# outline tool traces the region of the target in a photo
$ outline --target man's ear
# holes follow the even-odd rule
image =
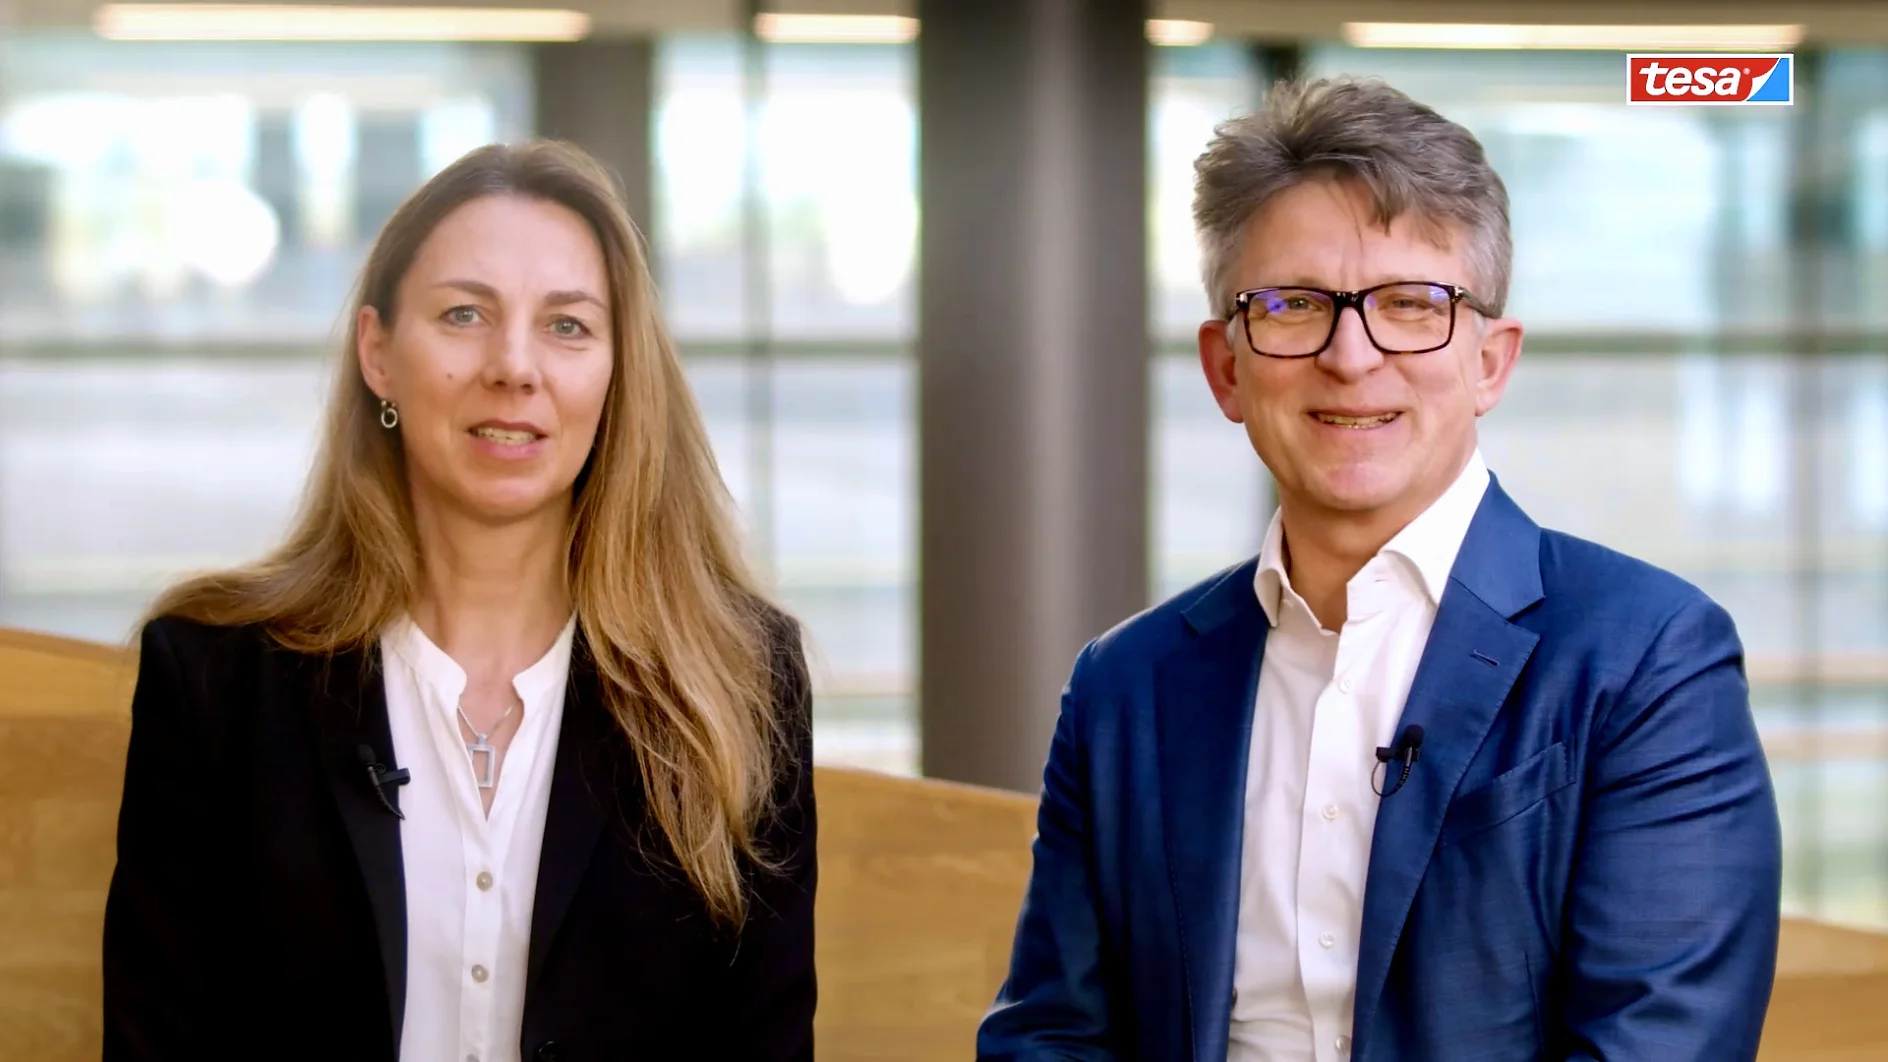
[[[1524,336],[1524,327],[1518,319],[1510,318],[1485,319],[1480,339],[1474,384],[1476,416],[1480,417],[1493,410],[1500,401],[1520,355]]]
[[[1207,320],[1199,326],[1197,338],[1202,369],[1215,400],[1225,417],[1235,423],[1243,423],[1243,409],[1239,401],[1238,372],[1239,346],[1244,340],[1236,334],[1237,326],[1232,322],[1221,320]]]

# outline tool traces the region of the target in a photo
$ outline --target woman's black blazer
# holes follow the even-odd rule
[[[369,763],[395,768],[377,650],[317,659],[276,648],[257,628],[211,627],[167,617],[145,627],[104,938],[105,1060],[320,1059],[330,1062],[396,1062],[404,1001],[406,915],[399,820],[380,795],[397,805],[398,784],[376,786]],[[531,931],[521,1049],[525,1060],[811,1060],[816,989],[813,920],[816,871],[809,686],[796,626],[783,618],[776,626],[774,691],[791,741],[777,783],[779,813],[762,833],[784,873],[753,874],[749,920],[739,932],[715,928],[652,825],[629,746],[601,704],[597,674],[578,636],[556,754]]]

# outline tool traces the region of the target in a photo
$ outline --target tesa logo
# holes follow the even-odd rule
[[[1628,103],[1647,105],[1789,105],[1793,103],[1793,67],[1791,54],[1764,54],[1640,55],[1628,55]]]

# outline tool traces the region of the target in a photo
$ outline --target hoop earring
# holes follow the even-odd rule
[[[391,430],[397,427],[399,422],[399,415],[397,407],[391,400],[382,398],[381,403],[379,422],[384,429]]]

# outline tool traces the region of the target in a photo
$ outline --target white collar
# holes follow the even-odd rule
[[[441,696],[447,705],[457,705],[467,683],[467,674],[460,664],[434,643],[409,616],[402,615],[389,625],[384,635],[384,644],[403,661],[414,676]],[[577,619],[573,613],[552,645],[541,658],[513,678],[513,689],[527,705],[540,703],[554,692],[560,692],[568,677]]]
[[[1399,557],[1411,567],[1432,605],[1439,605],[1462,544],[1491,479],[1478,447],[1448,489],[1386,544],[1377,555]],[[1264,540],[1254,581],[1256,594],[1270,624],[1276,627],[1282,591],[1290,584],[1285,568],[1282,512],[1275,511]]]

